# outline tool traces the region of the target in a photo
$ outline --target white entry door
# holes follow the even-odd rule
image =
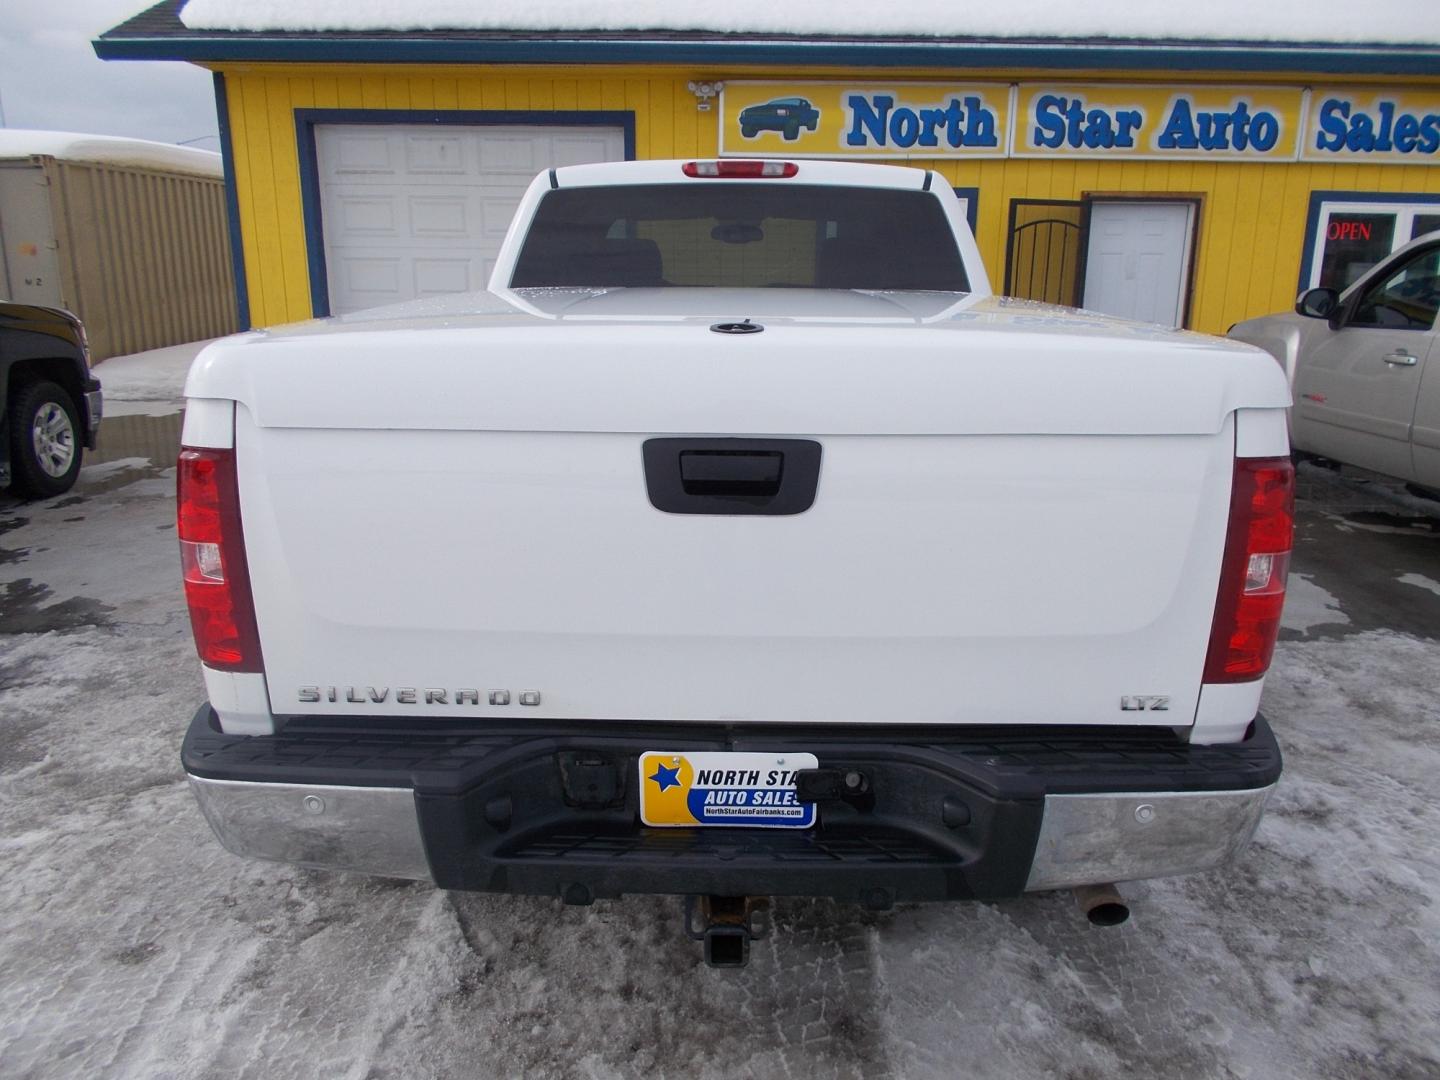
[[[338,314],[419,297],[484,289],[512,216],[528,184],[543,169],[624,158],[624,134],[622,128],[596,127],[324,124],[314,128],[330,311]]]
[[[1174,327],[1180,327],[1184,314],[1194,216],[1193,203],[1135,201],[1093,202],[1091,210],[1083,306],[1088,309],[1122,317]]]

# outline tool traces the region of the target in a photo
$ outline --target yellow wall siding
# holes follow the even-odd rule
[[[629,68],[507,68],[244,65],[224,68],[252,322],[261,327],[312,316],[294,116],[300,108],[516,110],[619,110],[635,112],[637,158],[714,156],[718,143],[716,111],[700,113],[686,82],[715,72]],[[995,290],[1003,287],[1009,206],[1012,198],[1075,200],[1093,194],[1173,194],[1201,199],[1190,325],[1199,331],[1222,332],[1237,320],[1287,308],[1293,302],[1312,190],[1394,191],[1440,194],[1440,166],[1006,160],[912,162],[932,167],[954,185],[980,189],[976,234]],[[848,75],[833,71],[745,71],[744,78],[822,79]],[[955,78],[955,72],[885,72],[884,80]],[[1045,73],[966,73],[965,78],[1015,80]]]

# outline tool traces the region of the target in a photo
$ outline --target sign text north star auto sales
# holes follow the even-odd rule
[[[1327,161],[1440,162],[1440,93],[1272,86],[1211,85],[902,83],[869,86],[834,82],[796,83],[735,81],[725,84],[720,115],[720,153],[731,156],[921,158],[1060,158],[1239,161]]]

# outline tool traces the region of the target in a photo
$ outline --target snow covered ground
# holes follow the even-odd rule
[[[543,899],[496,897],[242,861],[217,846],[184,785],[177,758],[181,732],[203,694],[178,587],[168,449],[178,437],[178,413],[107,419],[100,451],[71,495],[32,505],[0,500],[0,1077],[12,1078],[367,1077],[1071,1077],[1422,1078],[1440,1074],[1440,703],[1440,519],[1386,485],[1304,468],[1295,603],[1263,704],[1287,753],[1287,771],[1251,851],[1232,873],[1125,886],[1135,916],[1119,929],[1089,928],[1064,893],[988,905],[913,906],[875,916],[821,902],[780,901],[775,932],[742,972],[709,971],[680,927],[678,901],[638,897],[577,910]],[[176,399],[158,374],[165,357],[102,364],[99,375],[150,403]]]

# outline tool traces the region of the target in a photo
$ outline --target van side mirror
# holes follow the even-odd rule
[[[1300,295],[1295,304],[1295,311],[1302,316],[1328,320],[1336,313],[1338,306],[1338,294],[1336,290],[1325,287],[1316,287],[1308,290]]]

